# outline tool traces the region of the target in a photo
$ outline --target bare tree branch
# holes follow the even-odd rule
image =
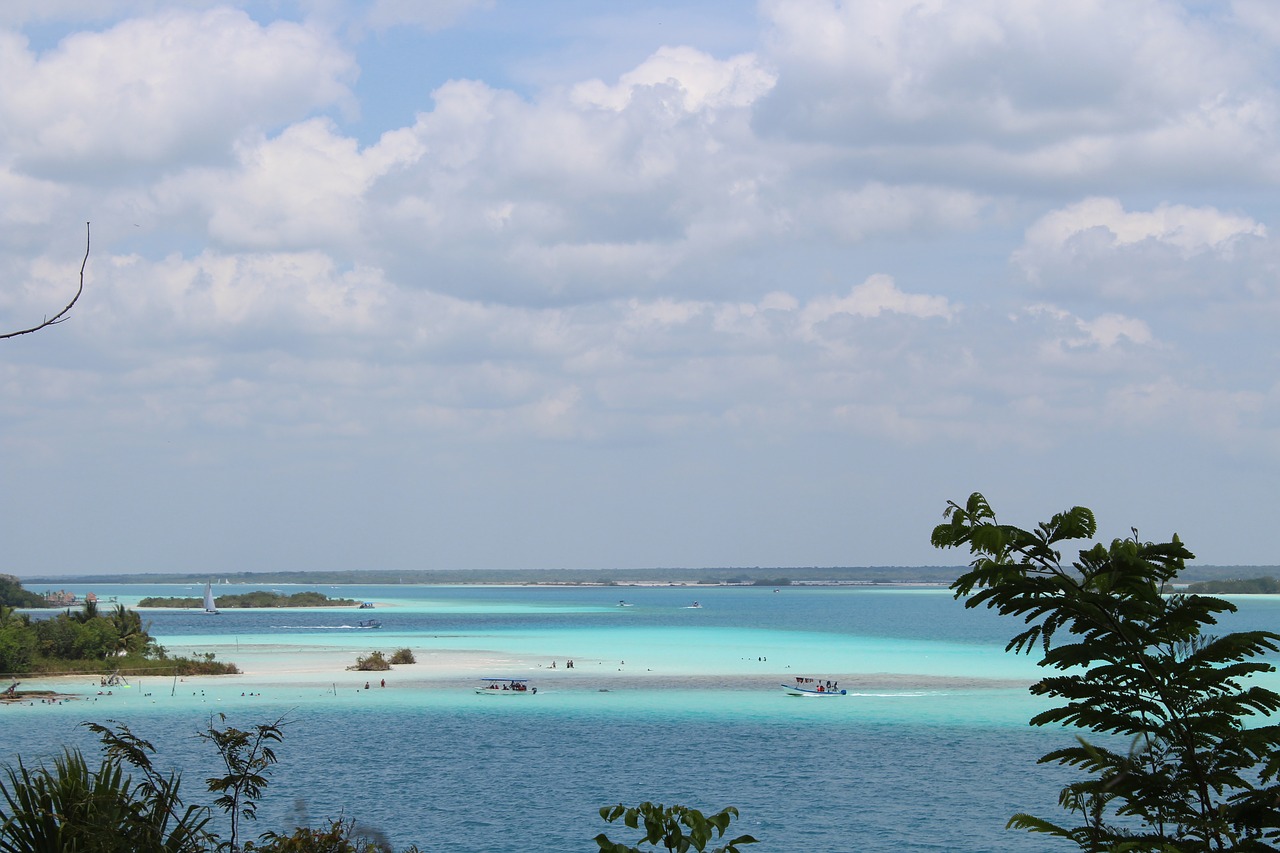
[[[0,333],[0,339],[11,338],[35,332],[47,327],[63,322],[72,308],[76,303],[83,291],[84,283],[84,273],[89,255],[90,245],[90,223],[86,222],[86,249],[80,272],[79,287],[71,301],[57,314],[30,328],[6,333]]]

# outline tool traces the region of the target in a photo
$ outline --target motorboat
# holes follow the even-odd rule
[[[847,695],[847,690],[838,687],[838,682],[828,680],[800,677],[795,677],[795,684],[782,684],[782,688],[787,695],[805,697],[827,697]]]
[[[475,687],[475,692],[481,695],[502,696],[537,694],[537,687],[529,687],[527,679],[511,678],[483,678],[484,685]]]
[[[382,623],[379,619],[372,619],[358,620],[356,627],[362,629],[374,629],[382,627]]]

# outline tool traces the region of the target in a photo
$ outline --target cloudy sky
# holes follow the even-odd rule
[[[4,0],[0,19],[0,332],[40,323],[74,294],[90,221],[92,242],[83,296],[65,324],[0,342],[0,570],[21,575],[110,571],[895,565],[958,564],[966,555],[928,546],[946,502],[982,490],[1006,521],[1028,525],[1076,503],[1095,508],[1103,536],[1182,537],[1203,564],[1280,564],[1272,529],[1280,481],[1280,5],[1269,0],[804,0],[637,2],[486,0]]]

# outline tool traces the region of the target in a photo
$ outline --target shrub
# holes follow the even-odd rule
[[[390,659],[390,663],[394,665],[403,664],[412,664],[416,663],[416,659],[411,649],[407,648],[403,648],[394,652]]]
[[[391,664],[380,651],[373,651],[367,656],[362,656],[357,658],[357,662],[354,668],[359,671],[383,671],[391,669]]]

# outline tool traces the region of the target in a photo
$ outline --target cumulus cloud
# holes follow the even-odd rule
[[[765,60],[778,70],[779,82],[762,106],[760,126],[776,136],[860,148],[868,170],[934,175],[962,171],[995,185],[1012,175],[1049,184],[1131,178],[1135,172],[1180,170],[1178,180],[1206,176],[1275,180],[1278,174],[1273,146],[1278,116],[1276,87],[1259,83],[1259,73],[1269,61],[1263,51],[1234,49],[1235,23],[1186,15],[1178,4],[1147,0],[1117,6],[1097,0],[1078,2],[978,0],[974,2],[874,0],[849,4],[827,0],[769,0],[760,7],[771,31]]]
[[[1058,355],[1068,351],[1087,349],[1109,350],[1125,343],[1132,345],[1145,345],[1154,343],[1154,337],[1147,323],[1139,319],[1115,313],[1108,313],[1086,320],[1053,305],[1040,304],[1031,306],[1026,311],[1028,316],[1049,321],[1057,330],[1044,345],[1044,351]]]
[[[100,32],[79,32],[66,37],[56,47],[37,56],[15,32],[0,32],[0,74],[7,83],[0,91],[0,139],[14,161],[33,173],[48,176],[68,174],[108,181],[115,167],[147,165],[157,170],[172,165],[176,158],[203,160],[225,158],[233,141],[247,129],[274,127],[351,97],[345,81],[354,73],[352,58],[327,35],[304,25],[281,21],[262,26],[237,9],[217,8],[201,12],[168,10],[149,17],[129,19]]]
[[[410,136],[394,133],[362,152],[354,139],[338,134],[328,119],[314,119],[288,126],[278,137],[241,140],[236,146],[236,166],[228,169],[193,169],[159,183],[155,195],[161,207],[177,211],[195,208],[205,212],[210,235],[227,245],[255,249],[329,247],[360,242],[366,192],[378,177],[421,156],[421,149]]]
[[[673,109],[688,112],[719,107],[745,107],[751,105],[771,89],[776,81],[776,75],[762,68],[754,54],[743,54],[721,62],[703,52],[687,46],[662,48],[636,68],[622,75],[617,84],[611,85],[595,80],[577,84],[570,92],[570,101],[577,105],[622,110],[643,90],[666,89],[670,94],[665,100]]]
[[[826,297],[813,300],[802,309],[803,322],[811,328],[838,315],[843,315],[871,318],[887,312],[902,314],[919,318],[939,318],[947,320],[952,318],[955,310],[944,297],[905,293],[898,289],[892,278],[886,275],[876,275],[853,287],[848,295],[843,297]]]
[[[1042,216],[1028,227],[1023,245],[1011,255],[1013,262],[1032,283],[1062,287],[1074,282],[1075,287],[1130,300],[1215,286],[1205,278],[1206,266],[1227,270],[1242,248],[1246,250],[1268,238],[1267,227],[1248,216],[1223,212],[1215,208],[1162,204],[1148,211],[1129,211],[1115,198],[1089,198]]]

